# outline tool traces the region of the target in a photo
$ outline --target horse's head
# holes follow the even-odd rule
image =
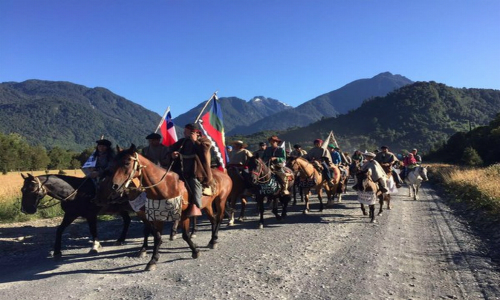
[[[23,186],[21,189],[22,194],[21,209],[22,213],[32,214],[36,213],[40,201],[47,193],[40,180],[40,179],[30,174],[27,175],[21,174],[24,180]]]
[[[428,177],[427,172],[428,171],[426,166],[419,166],[418,169],[418,173],[422,179],[424,181],[428,181]]]
[[[268,167],[266,165],[260,158],[256,157],[251,157],[248,161],[248,170],[250,174],[251,180],[253,185],[257,185],[266,181],[269,180],[270,176],[270,171]]]
[[[372,177],[372,173],[371,169],[370,169],[363,171],[359,171],[356,175],[356,185],[355,185],[358,191],[375,191],[377,186],[376,185],[373,181],[371,175]]]
[[[136,148],[133,143],[129,149],[122,150],[119,152],[117,154],[114,161],[114,171],[111,177],[111,188],[113,191],[122,195],[131,183],[133,179],[139,177],[141,173],[141,167],[139,160],[139,155]]]

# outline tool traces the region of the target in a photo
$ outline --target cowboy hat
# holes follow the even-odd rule
[[[270,142],[275,141],[279,143],[280,143],[283,141],[281,140],[276,136],[272,136],[267,140]]]
[[[157,140],[161,139],[161,135],[157,133],[152,133],[150,134],[145,138],[149,140],[150,139],[159,139]]]
[[[372,152],[366,152],[361,154],[364,156],[372,157],[376,157],[376,155]]]
[[[199,125],[195,123],[190,123],[185,125],[185,128],[190,130],[194,132],[201,132]]]
[[[248,147],[248,144],[247,144],[240,140],[236,140],[234,141],[230,144],[237,145],[242,145],[240,146],[244,148]]]
[[[97,145],[103,145],[109,147],[110,147],[112,143],[109,140],[105,139],[101,139],[96,141]]]

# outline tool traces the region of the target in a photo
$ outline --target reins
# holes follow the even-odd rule
[[[271,180],[270,171],[262,176],[260,176],[262,172],[263,174],[264,168],[264,164],[259,162],[260,161],[256,160],[256,164],[260,166],[260,168],[259,172],[252,171],[252,175],[253,174],[257,176],[257,183],[261,184],[269,182]],[[266,176],[267,177],[269,176],[269,179],[266,180]]]
[[[147,190],[147,189],[151,189],[159,185],[166,177],[172,166],[172,164],[171,163],[168,169],[167,169],[159,181],[154,184],[147,186],[142,186],[142,182],[144,174],[141,169],[148,167],[147,166],[141,165],[139,160],[139,156],[137,152],[135,152],[133,157],[131,158],[134,162],[133,168],[131,173],[125,182],[122,186],[126,189],[137,190],[143,192]],[[132,181],[135,177],[136,172],[139,172],[140,184],[138,187],[128,187]]]
[[[46,209],[52,207],[56,205],[61,201],[65,201],[67,200],[77,193],[79,189],[83,186],[88,179],[88,177],[87,176],[84,180],[77,189],[76,189],[66,197],[62,199],[59,199],[51,195],[52,199],[47,200],[45,204],[40,203],[36,206],[40,209]],[[46,189],[38,177],[34,177],[34,181],[36,182],[38,186],[35,192],[39,195],[37,195],[37,199],[36,201],[37,203],[43,199],[48,193]],[[48,203],[55,199],[58,201],[49,205]],[[42,195],[40,196],[39,190],[40,191],[42,191]]]

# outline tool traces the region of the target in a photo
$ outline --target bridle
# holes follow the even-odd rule
[[[45,209],[52,207],[56,205],[61,201],[65,201],[67,200],[75,194],[76,194],[80,187],[86,182],[87,178],[83,181],[81,185],[70,194],[66,197],[62,199],[58,199],[58,198],[52,196],[52,198],[46,201],[47,202],[43,205],[39,205],[41,200],[48,194],[48,192],[38,177],[32,177],[35,178],[31,181],[37,184],[36,189],[31,192],[36,194],[36,200],[35,198],[34,208]],[[48,203],[53,200],[55,199],[59,201],[57,201],[51,204]]]
[[[258,172],[257,173],[254,169],[252,172],[253,175],[257,176],[257,178],[256,182],[259,184],[261,184],[269,182],[271,178],[270,173],[272,171],[268,170],[267,174],[260,175],[264,172],[264,164],[257,159],[255,161],[256,165],[260,166],[260,168]]]
[[[135,151],[134,154],[131,158],[133,161],[132,171],[122,185],[118,187],[113,185],[112,189],[118,192],[128,189],[132,189],[137,190],[144,192],[146,189],[150,189],[158,185],[165,179],[168,172],[169,172],[170,168],[166,170],[161,179],[156,183],[152,185],[148,186],[142,186],[143,173],[142,169],[148,167],[140,164],[139,154]],[[139,183],[140,182],[138,187],[129,187],[135,177],[140,177]]]

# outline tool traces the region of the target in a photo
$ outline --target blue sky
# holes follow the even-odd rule
[[[171,105],[173,118],[209,98],[216,89],[220,97],[234,96],[247,100],[255,96],[266,96],[296,106],[319,95],[336,89],[354,80],[371,77],[386,71],[405,76],[414,81],[436,81],[455,87],[500,88],[500,0],[481,1],[418,1],[282,0],[124,1],[64,0],[0,0],[0,82],[33,79],[67,81],[90,87],[103,87],[160,114]]]

